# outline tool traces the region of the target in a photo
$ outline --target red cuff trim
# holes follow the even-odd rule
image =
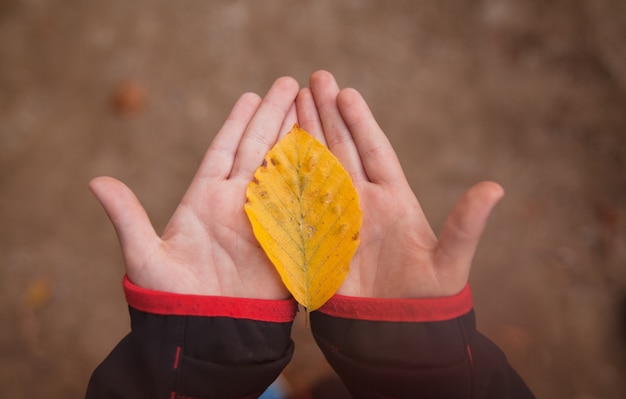
[[[140,287],[134,284],[125,276],[123,282],[123,286],[127,301],[130,306],[138,310],[150,313],[162,315],[197,316],[210,317],[227,317],[280,323],[293,321],[297,311],[297,304],[294,299],[275,300],[227,297],[178,294],[151,290]]]
[[[468,313],[474,307],[470,288],[467,284],[462,291],[455,295],[446,297],[407,299],[373,298],[354,297],[335,295],[320,308],[320,312],[331,316],[343,318],[373,321],[400,322],[428,322],[450,320]]]

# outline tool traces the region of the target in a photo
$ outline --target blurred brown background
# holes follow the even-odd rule
[[[362,91],[399,154],[409,179],[436,231],[460,194],[477,180],[492,179],[502,184],[508,193],[492,217],[476,257],[471,279],[480,329],[498,343],[539,398],[626,398],[626,2],[620,0],[342,1],[156,1],[0,0],[0,398],[81,398],[91,372],[130,327],[121,289],[123,266],[114,231],[86,185],[96,175],[112,175],[129,184],[142,201],[158,230],[163,228],[187,186],[203,154],[237,97],[247,90],[263,94],[276,77],[292,74],[304,86],[310,73],[321,68],[334,72],[341,86],[352,86]],[[300,319],[295,322],[296,357],[285,373],[297,393],[330,371]]]

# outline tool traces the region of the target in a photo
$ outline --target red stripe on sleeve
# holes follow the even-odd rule
[[[272,322],[289,322],[294,319],[297,311],[297,304],[294,299],[274,300],[213,296],[191,295],[171,293],[146,289],[133,284],[125,275],[123,282],[123,286],[127,302],[132,307],[138,310],[150,313],[164,315],[198,316],[211,317],[230,317],[240,319],[247,319]]]
[[[455,295],[445,297],[431,298],[402,299],[392,298],[369,298],[335,295],[320,308],[320,312],[331,316],[343,318],[373,321],[402,322],[424,322],[449,320],[468,313],[474,307],[470,288],[467,284],[462,291]]]
[[[182,347],[180,345],[176,347],[175,358],[173,366],[174,371],[175,370],[177,369],[179,364]]]

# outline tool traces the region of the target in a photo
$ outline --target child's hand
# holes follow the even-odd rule
[[[340,90],[333,76],[329,72],[321,71],[313,74],[310,79],[310,89],[302,89],[296,101],[299,122],[303,128],[318,137],[324,137],[328,146],[350,174],[359,194],[363,217],[360,246],[352,260],[350,272],[337,293],[350,296],[407,298],[447,296],[460,292],[467,282],[473,255],[491,210],[503,195],[503,189],[495,183],[485,182],[475,185],[464,194],[450,214],[438,240],[433,232],[405,177],[395,153],[360,94],[352,89]]]
[[[156,234],[144,210],[131,190],[119,181],[106,177],[96,178],[90,183],[90,187],[113,222],[120,240],[129,279],[134,283],[145,288],[176,293],[274,299],[284,299],[289,295],[278,275],[254,237],[244,210],[246,188],[266,153],[275,143],[280,133],[288,131],[296,120],[294,101],[298,92],[298,84],[292,78],[281,78],[276,81],[262,101],[256,94],[245,93],[235,105],[230,115],[208,150],[196,175],[161,237]]]

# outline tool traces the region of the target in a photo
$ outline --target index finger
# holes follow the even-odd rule
[[[224,179],[228,177],[232,169],[238,146],[247,126],[256,112],[262,99],[257,95],[253,93],[244,93],[235,104],[224,124],[211,143],[205,155],[196,175],[198,177]]]

